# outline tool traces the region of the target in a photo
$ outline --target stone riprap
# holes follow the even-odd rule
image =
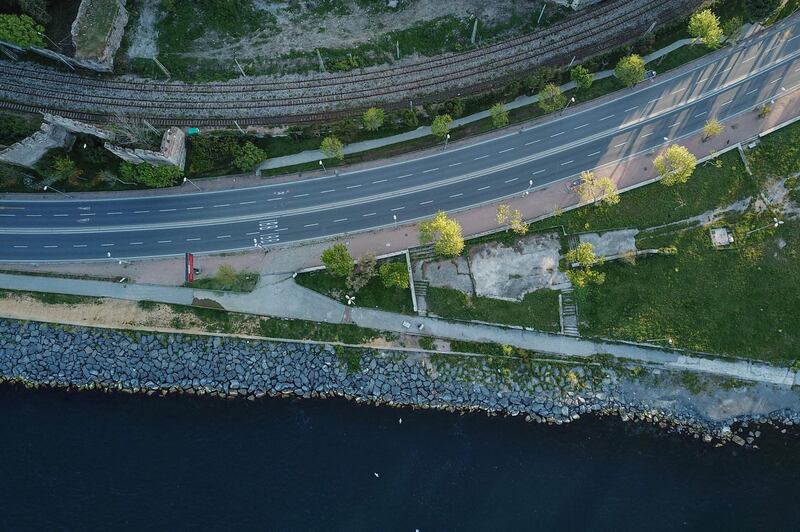
[[[749,410],[746,415],[730,406],[732,396],[715,398],[727,408],[725,416],[715,416],[712,409],[698,410],[683,388],[650,393],[665,381],[663,375],[643,385],[639,371],[598,363],[577,365],[572,361],[447,355],[413,352],[360,350],[320,344],[262,341],[225,337],[145,333],[0,320],[0,381],[21,383],[33,386],[75,387],[81,389],[123,390],[138,393],[183,393],[254,399],[264,396],[290,395],[309,398],[343,396],[354,400],[401,406],[523,415],[530,421],[560,423],[573,421],[588,413],[617,414],[624,420],[643,420],[707,440],[731,440],[742,445],[753,444],[754,436],[740,427],[732,431],[732,423],[776,421],[789,424],[800,422],[797,394],[784,390],[774,396],[754,402],[749,396],[744,403],[761,405],[761,411]],[[694,402],[701,406],[709,397]]]

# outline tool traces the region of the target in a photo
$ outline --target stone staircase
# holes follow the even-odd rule
[[[569,250],[575,250],[579,244],[580,240],[579,235],[575,234],[571,234],[567,236],[567,241]]]
[[[559,297],[561,316],[561,333],[567,335],[579,337],[578,324],[577,307],[574,296],[574,291],[571,287],[561,290]]]
[[[434,258],[435,254],[433,247],[433,244],[429,244],[409,249],[409,253],[412,263],[418,261],[426,260]]]

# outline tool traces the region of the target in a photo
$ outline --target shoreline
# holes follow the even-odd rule
[[[254,400],[262,397],[343,398],[357,403],[459,412],[481,412],[491,415],[522,416],[526,421],[558,425],[575,421],[586,415],[617,416],[623,421],[643,421],[669,432],[678,432],[717,446],[729,442],[757,449],[758,425],[767,424],[783,427],[800,424],[800,395],[788,388],[752,383],[724,381],[711,377],[615,363],[606,359],[584,361],[535,358],[470,357],[370,348],[359,349],[297,342],[262,341],[184,334],[148,333],[0,319],[0,383],[13,383],[32,388],[42,387],[156,395],[183,394]]]

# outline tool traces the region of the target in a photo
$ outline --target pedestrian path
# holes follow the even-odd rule
[[[344,151],[345,155],[355,154],[391,145],[426,137],[432,135],[430,126],[422,126],[414,130],[395,135],[353,143],[345,146]],[[263,170],[279,168],[318,161],[327,158],[320,150],[309,150],[295,154],[267,159],[257,167],[257,173]],[[694,39],[685,38],[677,41],[644,57],[645,62],[651,62],[683,46],[690,45]],[[490,117],[490,111],[486,110],[456,119],[450,124],[452,129]],[[536,104],[539,99],[538,95],[521,96],[504,105],[509,110]],[[594,80],[604,79],[613,75],[613,70],[606,70],[594,74]],[[575,88],[575,83],[571,81],[560,86],[562,93]]]
[[[509,345],[543,353],[580,357],[607,354],[648,364],[658,364],[671,369],[700,371],[741,379],[783,385],[794,385],[800,382],[797,371],[744,360],[707,358],[679,351],[631,344],[589,340],[575,337],[516,328],[474,323],[456,322],[427,317],[412,317],[407,315],[356,307],[346,312],[354,324],[371,329],[396,333],[421,333],[441,338]],[[255,291],[245,294],[223,293],[189,288],[43,277],[0,274],[0,288],[77,295],[114,298],[137,301],[144,300],[184,305],[199,304],[200,300],[217,303],[229,311],[342,324],[346,311],[344,305],[296,284],[291,275],[277,275],[264,277]],[[412,324],[410,328],[405,327],[404,322]]]

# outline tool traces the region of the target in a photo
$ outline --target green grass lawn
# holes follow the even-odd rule
[[[772,362],[787,363],[800,358],[800,323],[797,318],[800,305],[800,223],[788,222],[776,230],[769,229],[749,235],[732,250],[717,250],[712,248],[707,228],[696,228],[674,234],[671,241],[678,247],[678,255],[648,257],[633,265],[617,262],[605,264],[606,280],[602,286],[589,288],[582,296],[578,307],[582,334],[640,341],[671,337],[677,347],[749,357]],[[769,219],[761,219],[762,225],[769,224]],[[780,238],[787,244],[779,248]]]
[[[365,343],[380,336],[391,337],[391,335],[349,324],[341,324],[325,323],[302,320],[273,318],[260,320],[261,334],[267,337],[280,338],[296,338],[320,341],[335,341],[354,344]]]
[[[738,153],[732,150],[719,157],[722,164],[720,169],[710,163],[699,165],[687,183],[669,188],[658,182],[623,193],[619,204],[608,207],[582,207],[532,224],[531,229],[538,230],[563,224],[567,233],[591,230],[601,230],[631,227],[646,228],[678,221],[699,214],[716,207],[727,205],[739,199],[753,195],[758,189],[756,181],[747,174]]]
[[[365,287],[355,294],[355,306],[370,308],[413,315],[413,306],[411,298],[410,289],[386,288],[380,278],[376,274]],[[345,278],[335,276],[323,270],[298,274],[295,279],[298,284],[346,304],[345,295],[351,294],[345,283]]]
[[[545,331],[556,331],[560,329],[559,321],[558,292],[550,290],[539,290],[526,294],[522,302],[514,302],[484,297],[468,298],[464,293],[457,290],[447,288],[429,287],[426,298],[429,311],[442,317],[467,320],[476,320],[497,323],[530,327]]]

